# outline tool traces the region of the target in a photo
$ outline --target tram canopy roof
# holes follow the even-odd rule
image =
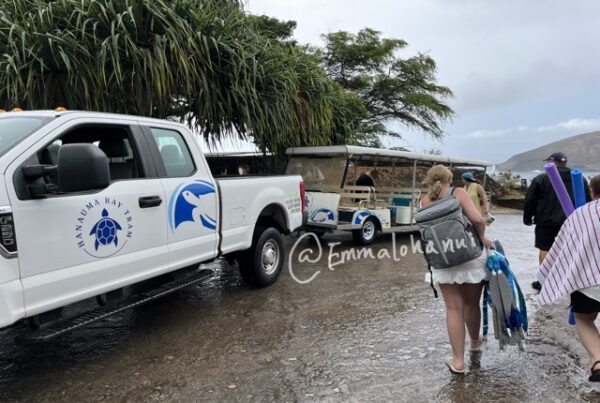
[[[492,163],[488,161],[458,158],[440,155],[416,153],[412,152],[373,148],[349,145],[339,145],[335,146],[295,147],[286,149],[286,154],[290,157],[308,157],[313,156],[317,157],[338,156],[343,156],[351,159],[366,160],[387,161],[393,163],[395,160],[399,162],[416,161],[430,162],[463,167],[480,167],[484,168],[491,167]]]

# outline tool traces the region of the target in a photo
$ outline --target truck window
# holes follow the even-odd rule
[[[105,153],[108,158],[111,181],[140,178],[144,177],[141,163],[133,145],[131,133],[128,127],[115,125],[83,125],[74,128],[65,133],[38,152],[38,159],[41,164],[50,165],[56,165],[59,149],[63,144],[82,143],[90,143],[100,148]]]
[[[191,176],[195,171],[195,166],[188,148],[181,134],[176,131],[167,129],[151,128],[152,135],[161,155],[166,171],[166,176],[170,178]]]
[[[0,157],[8,151],[47,122],[44,119],[32,117],[11,117],[9,118],[4,118],[0,119]]]

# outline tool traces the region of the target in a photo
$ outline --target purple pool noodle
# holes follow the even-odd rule
[[[574,211],[574,207],[569,195],[557,169],[556,165],[553,163],[546,163],[544,168],[550,180],[555,192],[558,199],[562,207],[564,212],[567,217],[571,215]]]
[[[558,171],[556,165],[552,163],[547,163],[544,167],[547,174],[551,182],[558,199],[567,217],[574,212],[574,207]],[[572,326],[576,324],[573,308],[571,307],[568,317],[568,324]],[[574,190],[575,192],[576,182],[572,172],[572,178]],[[582,180],[581,178],[582,186],[583,184]]]
[[[573,169],[571,172],[572,183],[574,195],[575,204],[575,208],[581,207],[586,203],[586,199],[584,187],[584,181],[583,176],[581,170],[577,169]]]

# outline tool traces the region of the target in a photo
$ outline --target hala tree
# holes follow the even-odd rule
[[[185,122],[210,142],[219,142],[227,136],[253,140],[260,149],[281,155],[287,146],[320,145],[367,141],[387,132],[385,124],[394,120],[419,127],[436,136],[441,135],[440,123],[453,113],[441,100],[451,94],[449,89],[435,85],[435,65],[432,59],[422,55],[404,60],[394,53],[405,45],[403,41],[383,39],[373,30],[364,30],[355,36],[342,32],[326,35],[327,47],[321,52],[315,52],[293,41],[294,22],[246,14],[240,0],[0,0],[0,108],[44,109],[62,106],[67,108],[136,114]]]
[[[368,112],[354,138],[355,142],[377,146],[381,145],[379,135],[400,136],[387,128],[390,122],[399,122],[410,128],[417,128],[436,138],[443,136],[442,123],[453,117],[454,111],[444,102],[453,95],[449,88],[438,85],[436,81],[436,63],[430,56],[422,54],[407,58],[399,57],[398,52],[408,46],[406,42],[400,39],[381,38],[380,32],[366,28],[356,34],[340,31],[324,35],[325,47],[318,51],[327,74],[344,88],[355,93],[362,102]]]
[[[53,108],[60,105],[66,108],[126,113],[179,120],[188,124],[210,142],[217,142],[228,136],[251,139],[263,150],[280,153],[288,146],[329,144],[334,141],[342,141],[357,128],[366,111],[356,95],[344,89],[325,74],[318,57],[289,39],[294,23],[280,23],[267,17],[253,17],[245,13],[240,2],[235,0],[62,0],[52,1],[28,0],[0,0],[0,107],[10,108],[17,106],[29,109]]]

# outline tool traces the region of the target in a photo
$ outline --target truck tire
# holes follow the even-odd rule
[[[281,233],[275,228],[270,227],[263,230],[257,229],[251,248],[240,255],[239,262],[240,272],[245,282],[257,287],[265,287],[274,283],[281,273],[284,262],[284,250]]]
[[[352,231],[354,242],[363,245],[368,245],[372,243],[376,236],[378,228],[375,219],[372,217],[368,217],[363,223],[362,228],[358,229]]]

